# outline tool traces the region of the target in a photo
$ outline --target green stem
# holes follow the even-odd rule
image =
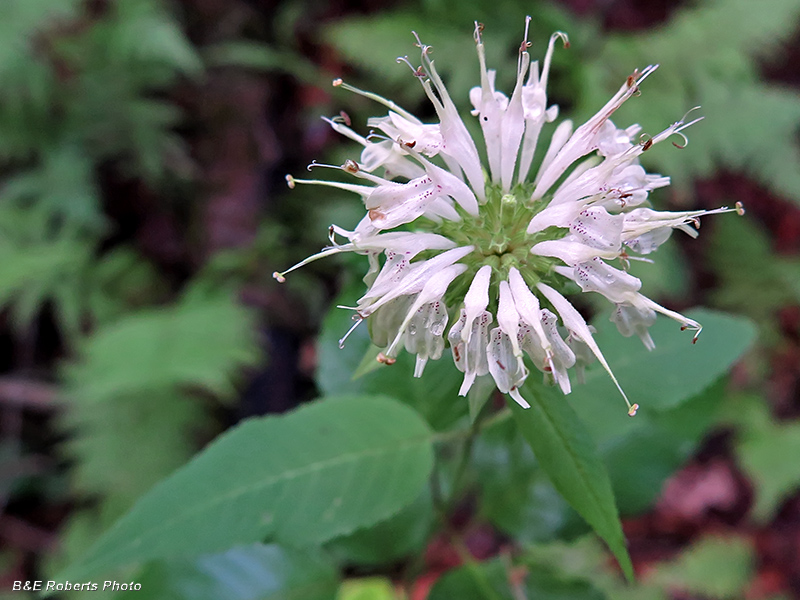
[[[438,433],[433,436],[434,443],[448,443],[452,441],[464,438],[468,438],[472,436],[506,421],[512,416],[512,412],[510,408],[506,407],[491,416],[480,422],[479,426],[476,431],[474,425],[466,428],[454,430]]]
[[[476,581],[490,599],[501,600],[489,584],[485,576],[460,539],[450,528],[448,517],[461,486],[461,481],[466,473],[474,441],[481,432],[506,421],[512,416],[511,409],[505,408],[487,418],[478,417],[472,425],[466,428],[439,433],[434,436],[434,442],[449,443],[454,441],[463,440],[462,452],[454,476],[450,498],[446,500],[441,488],[440,473],[436,463],[431,474],[430,481],[431,495],[439,526],[430,532],[425,547],[429,544],[431,539],[440,531],[444,531],[453,542]],[[414,582],[424,570],[424,551],[415,557],[405,569],[404,580],[406,589],[410,591]]]

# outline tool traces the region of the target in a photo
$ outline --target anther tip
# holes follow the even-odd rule
[[[392,357],[387,356],[382,352],[380,352],[376,358],[377,362],[381,363],[382,364],[391,365],[395,363],[396,359]]]
[[[333,87],[337,87],[341,86],[344,83],[342,78],[337,78],[332,81],[332,85]]]
[[[742,203],[743,202],[737,201],[735,204],[735,210],[737,214],[737,215],[741,216],[745,215],[746,211]]]
[[[286,280],[284,276],[280,273],[276,271],[272,273],[272,275],[274,279],[280,283],[285,283]]]
[[[628,411],[628,416],[632,417],[636,415],[639,408],[639,404],[633,404]]]
[[[286,182],[289,189],[294,189],[296,185],[295,181],[292,175],[288,174],[285,177]]]

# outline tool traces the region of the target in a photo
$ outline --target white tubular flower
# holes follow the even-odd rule
[[[622,104],[638,94],[641,85],[658,67],[652,65],[628,75],[617,93],[587,122],[576,127],[568,119],[555,126],[540,163],[533,162],[543,127],[557,118],[558,106],[547,106],[547,82],[557,40],[569,46],[565,33],[551,35],[541,67],[528,56],[529,18],[525,20],[514,85],[509,96],[496,89],[496,72],[487,66],[481,24],[474,28],[481,82],[469,92],[473,115],[480,124],[488,164],[482,166],[477,146],[429,57],[432,49],[417,39],[422,65],[415,68],[406,56],[397,60],[409,65],[433,105],[439,121],[426,124],[391,101],[336,80],[333,84],[373,100],[388,109],[388,113],[367,121],[373,132],[365,136],[354,131],[346,114],[326,120],[335,131],[363,145],[360,161],[350,160],[336,168],[358,181],[302,180],[287,176],[290,188],[299,183],[333,187],[359,195],[365,206],[365,216],[352,232],[331,225],[330,246],[274,277],[281,283],[288,272],[323,257],[344,252],[367,254],[370,267],[364,279],[368,289],[355,307],[354,324],[339,344],[364,320],[369,320],[371,340],[383,350],[377,360],[391,365],[402,348],[416,356],[415,376],[421,376],[428,361],[440,359],[449,343],[456,368],[465,375],[458,394],[466,395],[478,376],[491,375],[499,389],[525,408],[530,407],[521,391],[531,365],[566,395],[571,391],[570,371],[574,369],[580,382],[584,367],[596,359],[618,388],[633,416],[639,405],[631,404],[594,338],[594,330],[563,294],[568,284],[602,295],[614,306],[611,318],[623,336],[638,336],[649,350],[656,346],[648,330],[660,312],[694,332],[693,343],[702,328],[699,323],[654,302],[641,293],[641,281],[626,272],[632,252],[644,255],[654,252],[677,228],[696,238],[701,216],[734,211],[743,215],[743,207],[674,212],[652,210],[648,203],[650,191],[669,185],[669,177],[647,173],[639,163],[639,155],[675,135],[686,145],[685,129],[700,120],[684,117],[650,138],[636,124],[620,129],[609,119]],[[337,234],[348,242],[336,243]]]

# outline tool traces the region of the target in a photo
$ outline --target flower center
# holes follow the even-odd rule
[[[493,269],[491,296],[497,298],[497,286],[500,281],[507,280],[510,268],[517,268],[530,286],[542,281],[550,281],[553,273],[553,266],[559,262],[555,259],[532,254],[530,250],[537,243],[547,240],[560,239],[569,232],[565,229],[553,227],[533,234],[527,234],[527,228],[532,218],[548,204],[549,198],[530,202],[534,185],[527,183],[516,185],[509,193],[503,193],[501,186],[486,185],[486,202],[479,207],[479,214],[474,216],[460,210],[461,221],[444,220],[440,223],[433,225],[431,230],[452,240],[459,246],[473,245],[476,249],[459,262],[467,265],[467,271],[454,282],[447,296],[454,298],[463,297],[476,272],[484,265],[490,265]]]

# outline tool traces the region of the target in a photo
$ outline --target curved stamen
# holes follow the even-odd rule
[[[354,324],[350,328],[343,337],[338,340],[338,345],[339,349],[343,349],[345,347],[345,343],[347,339],[364,320],[364,318],[357,314],[353,316]]]
[[[529,31],[529,27],[531,20],[531,16],[526,16],[523,40],[520,45],[519,51],[518,64],[518,73],[522,70],[523,62],[523,56],[532,45],[528,40]]]
[[[319,252],[310,256],[294,265],[288,269],[282,272],[275,271],[272,275],[274,279],[280,283],[285,283],[285,276],[289,273],[298,269],[310,263],[334,254],[353,250],[353,243],[340,245],[332,247],[326,248]]]
[[[474,40],[476,44],[482,44],[482,35],[484,28],[484,24],[474,20],[475,27],[474,32]]]
[[[540,79],[540,84],[544,90],[546,89],[548,80],[549,72],[555,47],[555,43],[557,39],[562,39],[564,48],[568,50],[570,44],[568,36],[565,32],[557,31],[552,34],[548,43],[548,48],[545,57],[542,69],[542,73]]]
[[[307,171],[311,172],[313,168],[317,167],[328,168],[339,170],[346,170],[342,166],[338,165],[333,165],[324,163],[320,163],[315,160],[311,160],[313,161],[306,167]]]
[[[414,122],[418,122],[418,119],[413,115],[392,101],[372,92],[369,92],[362,90],[344,82],[341,78],[333,79],[333,86],[338,87],[357,94],[369,99],[377,102],[396,112],[405,118]]]
[[[406,55],[402,57],[397,57],[396,62],[401,63],[407,64],[411,70],[413,75],[422,81],[426,76],[426,75],[422,66],[414,67]]]

